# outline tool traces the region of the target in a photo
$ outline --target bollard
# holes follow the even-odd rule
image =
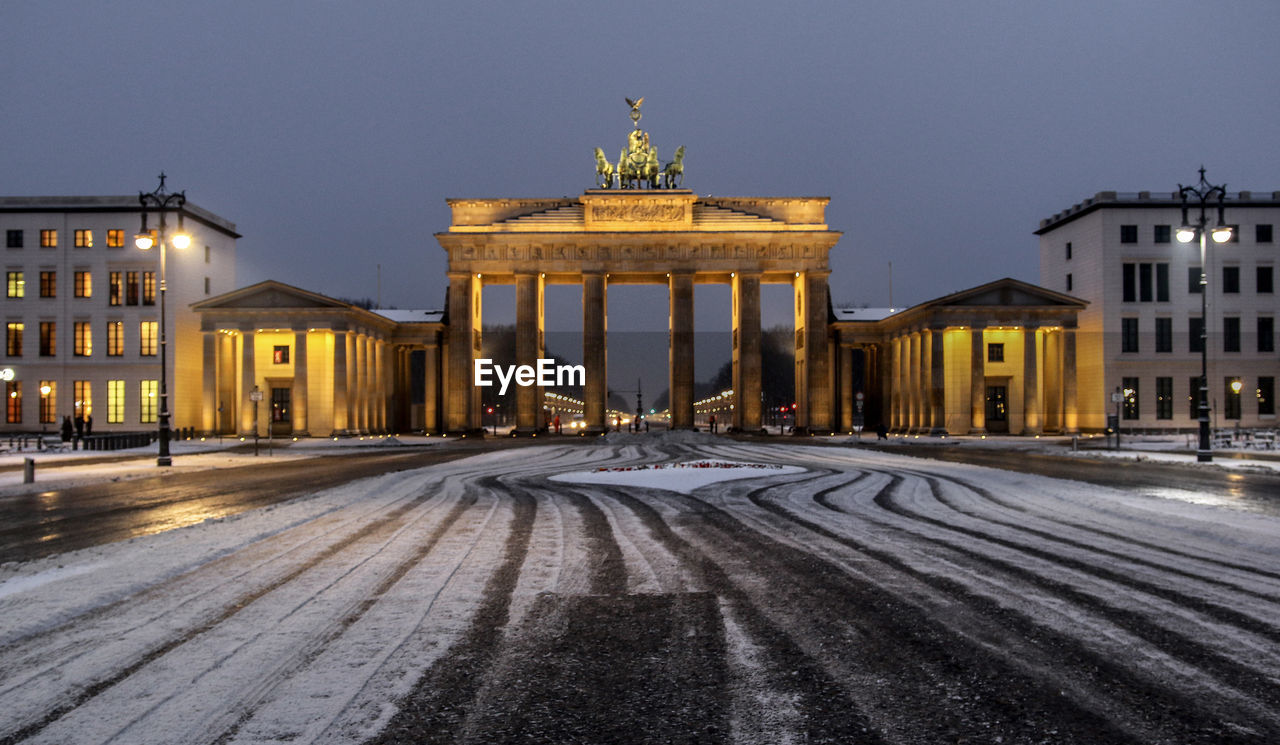
[[[35,476],[35,459],[27,457],[29,458],[24,458],[23,471],[23,483],[33,483]]]
[[[1072,440],[1072,451],[1075,452],[1078,450],[1078,436],[1073,435]]]

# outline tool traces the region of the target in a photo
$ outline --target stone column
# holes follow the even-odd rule
[[[909,334],[907,341],[908,351],[908,366],[907,370],[908,382],[908,431],[913,433],[918,432],[921,426],[922,415],[920,398],[921,380],[921,335],[919,331],[914,331]]]
[[[373,338],[371,342],[373,346],[373,358],[374,388],[375,392],[373,414],[375,428],[382,433],[389,433],[389,424],[388,415],[390,386],[387,381],[392,370],[389,361],[389,346],[383,339]]]
[[[945,329],[935,328],[930,331],[931,348],[930,355],[930,382],[931,434],[936,435],[947,434],[946,409],[945,350]]]
[[[292,392],[292,417],[293,435],[298,436],[305,436],[309,434],[308,388],[307,329],[295,330],[293,363],[294,373]]]
[[[974,324],[970,326],[971,356],[970,416],[971,416],[970,434],[985,434],[985,400],[986,392],[985,375],[986,353],[984,338],[985,325]]]
[[[251,329],[242,329],[240,334],[241,354],[241,414],[240,433],[245,436],[254,436],[257,431],[257,423],[255,415],[255,403],[250,397],[255,385],[256,368],[255,361],[255,332]]]
[[[853,371],[853,347],[839,346],[840,364],[839,387],[840,406],[841,414],[840,429],[846,432],[851,432],[853,426],[854,408]],[[866,366],[864,361],[864,378],[866,375]]]
[[[202,394],[201,425],[202,435],[216,435],[218,351],[218,343],[219,331],[203,331],[202,336]]]
[[[606,415],[607,405],[607,283],[603,273],[591,273],[583,275],[583,359],[586,375],[584,390],[584,419],[588,433],[601,433],[607,430]]]
[[[884,424],[887,429],[893,427],[893,383],[891,342],[877,344],[875,353],[877,377],[876,383],[879,394],[879,423]]]
[[[758,432],[762,427],[762,415],[761,402],[762,384],[760,278],[758,273],[738,273],[734,274],[732,282],[733,344],[733,385],[736,399],[733,420],[733,427],[740,431]]]
[[[1048,432],[1062,432],[1064,428],[1062,421],[1061,337],[1061,330],[1046,330],[1042,333],[1043,345],[1042,355],[1043,385],[1043,393],[1042,430]]]
[[[830,272],[804,272],[794,279],[796,318],[796,402],[800,408],[795,417],[797,434],[826,433],[831,431],[833,415],[830,380],[831,374],[827,334],[827,278]]]
[[[902,335],[895,335],[890,342],[891,370],[891,417],[890,428],[899,432],[904,428],[905,385],[903,373],[904,367],[903,340]]]
[[[352,404],[352,426],[357,434],[367,434],[366,406],[367,390],[367,382],[365,376],[365,368],[367,361],[366,354],[365,335],[360,331],[353,332],[354,353],[351,361],[352,367],[353,383],[349,390],[349,394]]]
[[[1023,367],[1023,435],[1039,434],[1042,430],[1042,423],[1038,379],[1038,364],[1037,326],[1025,325],[1023,333],[1024,358]]]
[[[1076,328],[1064,327],[1062,345],[1063,349],[1062,362],[1063,367],[1061,377],[1063,389],[1063,423],[1066,434],[1075,434],[1079,432],[1077,402],[1076,358]]]
[[[527,365],[536,368],[537,360],[544,356],[543,342],[544,334],[544,279],[538,273],[518,273],[516,277],[516,365]],[[537,386],[521,386],[515,388],[516,408],[516,434],[521,435],[533,434],[541,429],[541,413],[544,389]]]
[[[453,433],[465,433],[479,428],[479,415],[478,390],[473,381],[475,352],[479,343],[481,314],[480,301],[481,278],[468,273],[450,272],[448,343],[448,390],[445,400],[446,431]]]
[[[333,429],[335,434],[344,433],[350,428],[349,417],[348,392],[348,377],[347,332],[343,330],[333,330]]]
[[[347,429],[352,434],[357,434],[359,430],[359,398],[358,353],[357,332],[353,330],[347,330],[345,342],[346,349],[347,391],[346,399],[347,403]]]
[[[670,346],[669,398],[672,429],[694,429],[694,276],[691,272],[671,273],[669,280],[669,310]]]
[[[439,349],[435,343],[429,342],[425,348],[424,359],[424,430],[429,433],[436,433],[440,431],[438,415],[438,399],[440,392],[438,369],[439,361]]]

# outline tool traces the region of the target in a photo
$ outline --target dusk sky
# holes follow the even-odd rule
[[[129,194],[153,189],[163,168],[173,189],[239,225],[239,285],[272,278],[333,296],[375,297],[380,263],[384,305],[439,308],[445,295],[444,255],[432,235],[449,226],[446,197],[555,197],[578,194],[593,184],[593,146],[617,154],[631,126],[624,97],[645,96],[643,125],[666,160],[679,144],[687,147],[685,185],[704,195],[829,195],[828,223],[845,234],[833,253],[832,296],[839,304],[888,304],[888,262],[893,261],[893,304],[907,305],[1004,276],[1038,280],[1037,221],[1103,189],[1168,191],[1196,179],[1199,165],[1231,189],[1280,190],[1280,2],[1071,2],[789,2],[785,3],[419,2],[7,2],[0,13],[0,78],[5,95],[0,193],[7,195]],[[611,296],[610,330],[665,330],[665,289],[625,288]],[[699,329],[728,330],[728,289],[698,288]],[[577,330],[581,318],[576,287],[549,294],[549,326]],[[487,320],[512,321],[510,289],[486,294]],[[766,321],[788,320],[785,294],[765,292]]]

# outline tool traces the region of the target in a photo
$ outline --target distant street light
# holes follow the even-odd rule
[[[165,173],[159,175],[160,183],[155,192],[138,194],[141,207],[141,229],[135,238],[135,245],[142,250],[149,250],[158,243],[160,251],[160,319],[159,323],[160,367],[159,391],[160,395],[158,466],[165,467],[172,465],[169,448],[170,428],[167,388],[167,345],[166,322],[166,244],[171,243],[175,249],[186,249],[190,244],[190,237],[183,228],[185,192],[169,193],[165,191]],[[166,213],[172,210],[178,213],[178,230],[171,236],[166,235],[167,226]],[[158,212],[159,218],[158,228],[154,236],[148,228],[148,209]]]
[[[1178,185],[1182,203],[1182,224],[1176,232],[1177,240],[1184,243],[1199,239],[1201,273],[1200,290],[1202,296],[1201,339],[1202,370],[1200,379],[1199,416],[1199,443],[1197,453],[1197,462],[1212,462],[1208,404],[1207,358],[1208,339],[1206,238],[1209,233],[1215,243],[1226,243],[1232,239],[1232,228],[1225,224],[1224,213],[1225,185],[1210,185],[1205,178],[1205,169],[1201,166],[1199,183],[1192,186]],[[1212,230],[1207,229],[1209,203],[1216,199],[1217,205],[1217,224]],[[1199,214],[1194,222],[1189,220],[1188,209],[1198,202]]]

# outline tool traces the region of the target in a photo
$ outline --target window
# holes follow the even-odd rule
[[[22,248],[24,244],[24,231],[19,229],[11,229],[6,231],[6,248]]]
[[[1165,420],[1173,418],[1173,406],[1172,377],[1156,377],[1156,418]]]
[[[112,248],[119,248],[124,246],[124,231],[121,229],[112,229],[107,231],[107,247]]]
[[[1136,420],[1140,418],[1139,394],[1139,378],[1135,377],[1122,377],[1123,385],[1123,398],[1122,418],[1126,420]]]
[[[158,398],[158,385],[156,380],[140,380],[140,423],[153,423],[157,421]]]
[[[1199,294],[1203,292],[1203,280],[1201,266],[1190,266],[1188,269],[1188,292],[1192,294]]]
[[[75,414],[79,417],[87,417],[91,415],[92,411],[92,402],[91,381],[78,380],[73,382],[73,389]]]
[[[1138,318],[1122,318],[1122,353],[1137,353],[1139,350]]]
[[[1274,318],[1270,316],[1259,316],[1257,319],[1257,352],[1275,352],[1274,331]]]
[[[92,355],[92,342],[91,323],[78,321],[74,323],[74,343],[73,356],[88,357]]]
[[[22,382],[15,380],[6,382],[7,418],[7,423],[14,424],[18,424],[22,423]]]
[[[1072,242],[1066,242],[1065,247],[1065,254],[1066,260],[1071,260],[1073,256],[1073,249]]]
[[[289,345],[277,345],[273,347],[273,364],[287,364],[289,361]]]
[[[204,263],[208,264],[211,263],[211,247],[205,244],[204,249]]]
[[[1240,318],[1236,316],[1223,317],[1223,352],[1238,352],[1241,350],[1240,339]]]
[[[204,277],[204,294],[209,295],[211,291],[211,283],[209,277]]]
[[[1167,225],[1155,225],[1153,232],[1153,241],[1158,244],[1164,243],[1166,244],[1171,242],[1171,226]]]
[[[988,362],[1004,362],[1004,343],[989,343],[987,347],[988,354],[987,359]]]
[[[1200,397],[1202,394],[1202,385],[1203,381],[1201,377],[1197,376],[1190,378],[1188,399],[1189,403],[1189,417],[1194,420],[1198,420],[1200,416]]]
[[[40,271],[40,297],[45,298],[52,298],[56,297],[56,271],[48,270]]]
[[[1123,302],[1150,302],[1154,300],[1166,303],[1169,299],[1168,263],[1155,264],[1148,262],[1141,263],[1123,263],[1122,268]]]
[[[9,357],[21,357],[23,353],[23,342],[24,324],[21,322],[8,322],[6,329],[6,352]]]
[[[109,305],[114,306],[120,306],[122,303],[123,290],[122,273],[118,271],[113,271],[109,273]]]
[[[1167,263],[1155,263],[1156,279],[1156,302],[1169,302],[1169,269]]]
[[[57,401],[57,386],[56,381],[45,380],[41,380],[39,388],[40,402],[39,421],[42,423],[56,423]]]
[[[1241,419],[1241,392],[1243,388],[1242,380],[1238,377],[1227,376],[1224,380],[1224,397],[1223,418],[1237,420]]]
[[[1155,319],[1155,353],[1172,353],[1173,319],[1165,317]]]
[[[107,419],[108,423],[124,423],[125,394],[125,381],[120,379],[107,380],[108,402]]]
[[[1073,277],[1071,273],[1066,274],[1066,290],[1069,292],[1073,290]]]
[[[155,305],[156,293],[155,272],[143,272],[142,295],[142,305],[151,306]]]
[[[1139,300],[1142,302],[1151,302],[1153,298],[1153,284],[1152,265],[1149,263],[1142,263],[1138,265],[1139,273]]]
[[[1137,300],[1136,283],[1136,265],[1132,263],[1124,263],[1122,267],[1122,277],[1123,291],[1122,302],[1134,302]]]
[[[135,306],[139,304],[139,294],[138,271],[130,271],[126,273],[126,294],[125,305]]]
[[[1273,240],[1273,232],[1271,224],[1259,224],[1255,226],[1255,239],[1257,243],[1271,243]]]
[[[124,345],[124,334],[123,330],[124,326],[122,321],[109,321],[107,324],[107,341],[106,356],[122,356]]]
[[[56,322],[50,321],[46,322],[42,321],[39,326],[40,332],[40,349],[39,354],[43,357],[51,357],[56,356]]]
[[[139,323],[140,331],[140,356],[155,356],[157,353],[157,329],[158,325],[156,321],[143,321]]]
[[[1138,239],[1138,226],[1134,225],[1120,225],[1120,239],[1121,243],[1137,243]]]
[[[92,230],[82,229],[78,229],[74,231],[74,244],[76,248],[91,248],[93,244]]]
[[[57,229],[42,229],[40,232],[40,246],[43,248],[57,248]]]
[[[1223,293],[1239,293],[1240,281],[1239,283],[1240,274],[1238,266],[1223,266]]]
[[[1259,376],[1258,383],[1255,393],[1258,404],[1258,414],[1261,416],[1275,416],[1275,402],[1274,398],[1275,378],[1272,376]]]
[[[82,270],[78,270],[74,272],[74,296],[77,298],[90,298],[92,295],[92,276],[90,271]]]
[[[1260,294],[1271,294],[1274,292],[1273,283],[1273,267],[1268,265],[1266,266],[1256,266],[1256,292]]]
[[[1191,317],[1189,320],[1189,352],[1198,353],[1203,351],[1204,339],[1204,325],[1202,317]]]
[[[25,284],[24,273],[21,271],[7,271],[7,298],[18,299],[25,297]]]

